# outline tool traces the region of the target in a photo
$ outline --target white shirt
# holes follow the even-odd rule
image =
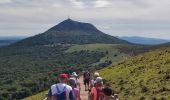
[[[59,84],[55,84],[51,86],[51,89],[52,95],[56,95],[54,94],[58,93],[56,85],[57,85],[60,91],[63,91],[65,86],[67,100],[69,100],[69,94],[72,90],[72,87],[66,84],[62,83],[57,83]]]

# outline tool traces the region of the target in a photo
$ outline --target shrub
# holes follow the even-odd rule
[[[145,97],[143,95],[142,98],[141,96],[139,100],[145,100]]]
[[[141,86],[141,92],[144,93],[148,91],[148,88],[145,86]]]

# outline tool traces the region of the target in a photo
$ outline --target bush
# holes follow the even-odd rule
[[[144,93],[148,91],[148,88],[145,86],[141,86],[141,92]]]
[[[145,100],[145,97],[143,95],[142,98],[141,96],[139,100]]]
[[[162,97],[161,96],[160,100],[168,100],[166,98]]]
[[[153,97],[152,100],[157,100],[157,98],[155,97]]]
[[[16,91],[18,89],[16,87],[12,87],[8,89],[7,90],[11,92],[12,91]]]

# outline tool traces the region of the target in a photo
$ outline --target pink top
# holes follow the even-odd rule
[[[104,95],[102,89],[103,91],[103,87],[93,87],[91,90],[91,100],[104,100]]]
[[[74,100],[79,100],[79,89],[78,88],[74,88],[73,90]]]
[[[91,100],[97,100],[97,91],[95,87],[91,88]]]
[[[97,93],[98,98],[97,96],[98,100],[103,100],[104,99],[103,88],[104,87],[97,87],[97,90],[96,88],[98,95]]]

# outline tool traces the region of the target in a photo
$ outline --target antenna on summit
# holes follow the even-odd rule
[[[69,21],[70,20],[70,16],[68,16]]]

